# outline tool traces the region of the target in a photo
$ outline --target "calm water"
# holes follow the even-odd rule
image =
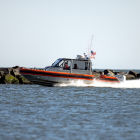
[[[92,139],[101,140],[125,140],[140,140],[140,81],[135,81],[135,84],[129,83],[123,87],[118,85],[114,86],[109,85],[109,86],[98,84],[89,86],[85,85],[63,85],[55,87],[47,87],[35,85],[0,85],[0,139],[7,140],[7,139],[26,140],[30,140],[34,139],[41,140],[94,140]],[[134,87],[133,84],[136,85],[136,82],[138,87]]]

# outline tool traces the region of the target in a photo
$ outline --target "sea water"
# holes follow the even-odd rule
[[[0,84],[0,140],[11,140],[15,139],[20,140],[63,140],[94,140],[92,139],[101,140],[139,140],[140,136],[140,80],[133,80],[131,81],[127,81],[123,83],[117,84],[107,84],[99,82],[95,82],[91,85],[87,85],[80,81],[76,83],[64,84],[60,84],[53,87],[48,87],[36,85],[14,85],[10,84],[8,85]]]

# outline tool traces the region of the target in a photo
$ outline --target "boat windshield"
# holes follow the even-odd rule
[[[61,58],[57,59],[52,65],[53,66],[55,66],[63,59]]]

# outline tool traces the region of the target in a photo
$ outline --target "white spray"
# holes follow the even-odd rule
[[[76,82],[72,81],[71,83],[67,84],[65,83],[56,85],[59,86],[64,87],[68,86],[79,87],[90,87],[88,86],[93,87],[103,87],[118,88],[140,88],[140,80],[128,80],[124,82],[116,83],[105,82],[93,81],[93,83],[91,84],[86,84],[82,81],[80,80]]]

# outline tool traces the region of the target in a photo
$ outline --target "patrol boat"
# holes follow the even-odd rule
[[[25,77],[26,79],[30,81],[34,84],[44,85],[49,86],[53,86],[58,83],[69,83],[72,81],[76,81],[81,80],[85,83],[88,84],[92,83],[96,76],[92,75],[92,63],[90,59],[85,55],[77,55],[77,57],[76,59],[62,58],[57,59],[51,66],[46,67],[42,70],[32,69],[22,68],[21,67],[19,71],[21,75]]]

